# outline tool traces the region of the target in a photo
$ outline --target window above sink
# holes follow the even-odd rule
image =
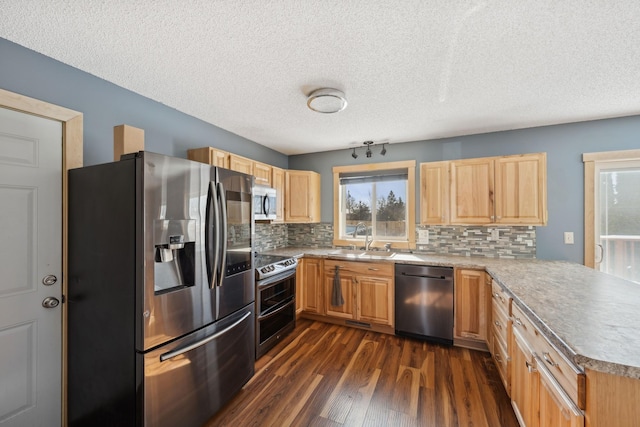
[[[415,169],[416,161],[406,161],[334,167],[334,236],[333,243],[336,247],[353,245],[364,248],[381,248],[388,244],[393,248],[404,249],[415,249]],[[380,259],[380,252],[376,255]]]

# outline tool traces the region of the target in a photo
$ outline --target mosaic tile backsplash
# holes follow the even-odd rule
[[[535,258],[536,250],[536,228],[532,226],[493,226],[489,227],[473,226],[416,226],[417,252],[432,254],[446,254],[462,256],[472,256],[514,259],[530,259]],[[276,249],[288,246],[317,248],[332,247],[333,233],[333,223],[297,224],[280,224],[256,223],[255,248],[258,252]],[[418,230],[429,230],[429,243],[421,243],[418,239]]]

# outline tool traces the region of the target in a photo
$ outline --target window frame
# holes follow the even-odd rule
[[[584,265],[588,267],[595,268],[597,255],[595,250],[596,242],[596,204],[598,200],[597,194],[598,186],[599,171],[603,169],[612,168],[617,164],[621,164],[625,162],[636,161],[640,161],[640,150],[622,150],[618,151],[587,153],[583,153],[584,174]]]
[[[360,165],[339,166],[333,167],[333,189],[334,231],[333,246],[364,245],[364,238],[353,238],[343,239],[340,235],[340,207],[341,203],[340,186],[340,173],[359,173],[394,170],[395,169],[407,169],[407,198],[406,202],[407,216],[407,240],[401,241],[391,241],[391,249],[415,249],[416,245],[415,230],[416,225],[415,220],[415,200],[416,196],[415,191],[415,176],[416,160],[409,160],[407,161],[401,161]],[[371,248],[382,248],[387,241],[382,240],[380,241],[373,241]]]

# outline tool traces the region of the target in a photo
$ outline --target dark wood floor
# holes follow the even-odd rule
[[[256,362],[256,374],[238,395],[214,417],[205,426],[375,426],[502,426],[509,427],[518,425],[508,398],[489,354],[455,347],[449,347],[357,329],[300,319],[293,333]]]

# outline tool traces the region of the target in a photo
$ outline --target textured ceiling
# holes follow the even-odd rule
[[[638,114],[640,103],[640,2],[603,0],[382,1],[306,0],[179,0],[75,0],[0,0],[0,36],[288,155],[360,146],[364,140],[393,143]],[[338,114],[319,114],[306,108],[306,95],[319,87],[334,87],[345,92],[349,106]]]

